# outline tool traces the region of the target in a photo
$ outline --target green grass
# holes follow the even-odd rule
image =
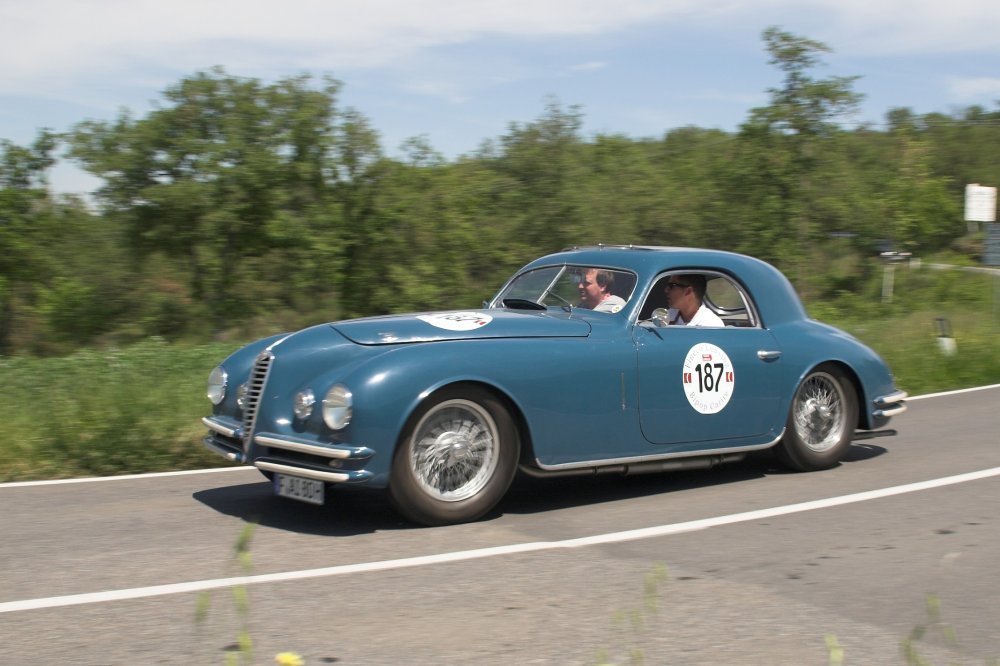
[[[970,312],[948,312],[956,349],[953,355],[942,353],[934,318],[941,313],[917,312],[867,325],[849,324],[843,327],[877,351],[892,369],[898,386],[912,395],[1000,383],[1000,326]]]
[[[971,272],[899,267],[895,273],[895,287],[892,299],[886,303],[881,298],[882,275],[875,276],[861,293],[842,294],[837,298],[807,307],[811,316],[850,332],[878,352],[893,371],[898,386],[912,395],[1000,383],[1000,277]],[[942,353],[939,343],[939,318],[946,321],[956,347],[954,356]]]
[[[207,451],[200,443],[205,430],[200,420],[211,408],[204,394],[207,373],[234,349],[232,344],[211,344],[200,346],[173,346],[159,340],[150,340],[126,349],[84,350],[64,358],[0,358],[0,382],[4,387],[0,400],[0,421],[7,429],[0,447],[0,481],[63,478],[185,469],[223,465],[225,461]]]

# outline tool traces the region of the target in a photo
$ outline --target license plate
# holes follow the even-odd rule
[[[276,474],[274,478],[275,494],[313,504],[320,505],[324,504],[325,498],[325,486],[323,482],[311,479],[281,474]]]

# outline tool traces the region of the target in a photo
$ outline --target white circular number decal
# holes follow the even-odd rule
[[[709,343],[698,343],[690,349],[684,361],[682,373],[682,388],[689,402],[694,409],[703,414],[715,414],[724,409],[730,400],[734,389],[735,377],[733,366],[729,357],[722,349]]]
[[[418,318],[438,328],[454,331],[469,331],[477,329],[490,323],[493,319],[490,315],[474,312],[453,312],[428,315],[420,315]]]

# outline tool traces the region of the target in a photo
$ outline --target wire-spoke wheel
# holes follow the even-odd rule
[[[858,419],[856,394],[850,381],[839,367],[832,365],[824,365],[815,369],[802,381],[793,398],[784,437],[778,451],[783,462],[795,469],[806,471],[828,468],[836,465],[849,448]]]
[[[390,496],[399,511],[415,522],[431,525],[447,524],[474,520],[493,507],[506,491],[514,474],[519,453],[517,432],[505,406],[491,394],[478,386],[465,385],[448,388],[431,397],[411,418],[399,442],[390,480]]]
[[[467,400],[457,399],[439,403],[420,420],[412,439],[411,470],[417,481],[428,494],[443,501],[460,501],[473,496],[482,490],[495,471],[499,438],[496,424],[488,412],[478,404]]]

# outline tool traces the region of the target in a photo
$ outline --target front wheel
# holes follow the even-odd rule
[[[446,388],[430,397],[411,417],[400,438],[393,462],[389,486],[390,499],[397,510],[412,521],[426,525],[443,525],[475,520],[492,508],[507,491],[516,470],[520,444],[517,431],[506,407],[493,394],[477,386],[466,385]]]
[[[830,468],[837,464],[849,449],[858,417],[858,405],[852,383],[841,368],[828,364],[820,366],[808,374],[799,386],[793,398],[784,437],[777,449],[778,456],[785,465],[800,471],[810,471]]]

